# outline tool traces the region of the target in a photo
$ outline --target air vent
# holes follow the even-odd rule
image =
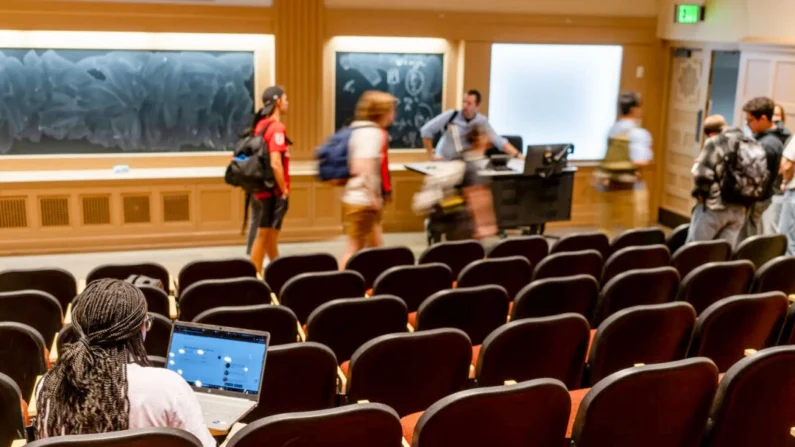
[[[175,193],[173,194],[163,194],[163,216],[164,222],[190,222],[190,197],[189,193]]]
[[[127,196],[123,197],[124,223],[130,224],[141,223],[148,223],[151,221],[150,212],[150,203],[148,194],[141,196]]]
[[[69,212],[68,197],[47,197],[43,198],[40,198],[41,222],[42,227],[52,227],[69,226]]]
[[[7,197],[3,198],[0,198],[0,228],[22,228],[27,227],[26,205],[26,201],[24,197]]]
[[[110,196],[87,196],[82,198],[83,225],[102,225],[111,223],[110,216]]]

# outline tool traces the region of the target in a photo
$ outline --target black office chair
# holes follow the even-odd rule
[[[127,280],[130,276],[137,275],[141,275],[158,280],[162,283],[165,290],[169,290],[169,274],[166,268],[156,263],[147,262],[143,263],[117,264],[108,264],[99,266],[90,271],[86,278],[86,285],[96,280],[106,278],[122,280]]]
[[[678,226],[671,232],[666,241],[666,244],[672,254],[675,253],[682,247],[686,244],[687,237],[689,230],[690,224],[686,223]]]
[[[117,447],[121,446],[128,447],[202,447],[202,443],[193,435],[183,429],[167,428],[143,428],[97,434],[61,436],[43,439],[27,444],[28,447]]]
[[[281,256],[269,263],[264,270],[264,279],[271,288],[274,294],[280,296],[283,286],[292,278],[300,274],[315,272],[326,272],[338,270],[338,262],[332,255],[325,253],[317,253],[315,254]]]
[[[55,335],[61,328],[63,324],[63,313],[59,302],[50,294],[35,290],[24,290],[26,291],[0,293],[0,322],[15,322],[25,324],[37,330],[49,347]]]
[[[767,262],[785,254],[787,247],[787,239],[785,235],[778,234],[772,235],[764,235],[752,236],[739,243],[734,254],[733,259],[746,259],[752,262],[757,269],[761,268]]]
[[[280,414],[251,422],[229,440],[227,447],[310,447],[318,446],[331,447],[353,447],[358,446],[401,447],[402,431],[400,420],[394,410],[385,405],[373,403],[364,403],[326,410],[298,413]]]
[[[25,270],[21,269],[7,270],[0,272],[0,292],[8,292],[26,290],[38,290],[48,293],[56,298],[64,311],[77,294],[77,282],[74,276],[65,270],[58,268],[45,268],[41,269],[33,269]]]
[[[732,246],[728,241],[722,240],[713,240],[709,241],[700,241],[687,244],[683,246],[673,253],[670,264],[678,270],[681,278],[685,278],[688,274],[697,268],[708,263],[715,262],[723,262],[728,261],[732,253]]]
[[[181,269],[178,275],[178,295],[180,295],[192,285],[200,281],[209,280],[218,280],[240,278],[244,277],[253,278],[257,277],[256,268],[250,260],[245,258],[233,258],[229,259],[199,260],[188,263]]]
[[[180,314],[179,319],[183,321],[191,321],[200,314],[208,310],[220,307],[239,306],[246,306],[266,304],[271,302],[271,290],[265,282],[251,277],[240,277],[231,279],[204,280],[196,282],[181,292],[179,299]]]
[[[204,311],[192,320],[197,323],[231,327],[250,330],[269,332],[271,336],[270,341],[271,346],[294,343],[298,340],[297,318],[291,310],[284,306],[276,306],[267,304],[260,305],[228,307],[221,307]]]
[[[23,414],[22,413],[21,400],[29,398],[30,396],[23,398],[20,390],[15,381],[10,377],[5,374],[0,373],[0,408],[3,408],[0,412],[0,446],[11,446],[13,441],[25,438],[25,430]]]

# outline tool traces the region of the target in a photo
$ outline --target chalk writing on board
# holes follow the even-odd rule
[[[367,90],[378,90],[388,92],[397,98],[396,111],[396,118],[389,131],[392,141],[390,146],[397,148],[423,148],[419,130],[424,124],[442,111],[442,96],[444,76],[444,60],[442,54],[384,53],[354,53],[338,52],[336,56],[335,121],[336,128],[340,128],[353,117],[356,103],[363,92]]]

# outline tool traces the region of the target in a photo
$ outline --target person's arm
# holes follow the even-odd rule
[[[634,165],[639,168],[650,165],[653,161],[652,140],[651,134],[645,129],[638,128],[632,130],[629,135],[630,143],[630,157]]]
[[[201,407],[194,393],[186,382],[174,373],[175,377],[171,378],[169,388],[172,394],[170,397],[171,406],[168,416],[168,427],[180,429],[188,432],[197,437],[204,447],[216,447],[217,443],[211,434],[204,420]]]
[[[494,147],[499,149],[503,152],[513,157],[523,159],[524,157],[521,151],[513,146],[508,140],[501,136],[497,134],[488,121],[486,121],[485,125],[489,138],[492,143]]]
[[[787,185],[795,176],[795,144],[791,139],[788,143],[783,152],[779,169],[779,174],[781,174],[783,178],[782,186],[782,190],[785,190]]]
[[[435,159],[434,153],[435,149],[433,145],[433,137],[443,131],[445,126],[456,111],[450,110],[439,115],[425,123],[420,130],[420,135],[423,141],[423,144],[430,159]]]
[[[282,198],[287,199],[289,194],[285,179],[285,173],[282,158],[287,151],[287,141],[284,129],[283,127],[275,129],[275,130],[268,143],[268,149],[270,152],[270,163],[277,186],[282,193]],[[282,126],[280,122],[272,125],[277,125]]]
[[[705,144],[703,149],[698,156],[691,171],[693,178],[693,183],[692,196],[702,202],[708,198],[710,194],[712,185],[716,180],[715,166],[717,154],[716,153],[716,144],[714,138],[720,138],[715,137],[708,140]]]
[[[380,189],[381,185],[377,180],[380,169],[379,163],[383,141],[383,135],[380,129],[370,128],[365,128],[353,132],[349,141],[350,171],[351,176],[359,178],[363,185],[371,201],[373,207],[380,208],[382,205],[378,198],[377,191],[373,189],[377,185]]]

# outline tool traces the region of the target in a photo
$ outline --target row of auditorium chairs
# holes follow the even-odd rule
[[[409,445],[415,447],[480,446],[503,447],[561,447],[570,439],[570,446],[653,447],[726,447],[791,446],[795,440],[791,434],[795,420],[795,408],[791,401],[795,386],[795,347],[790,346],[763,350],[740,361],[721,379],[715,365],[708,359],[698,358],[656,365],[639,366],[623,370],[608,377],[581,397],[568,392],[562,382],[552,379],[541,379],[457,392],[434,401],[420,413],[405,417],[387,405],[376,403],[359,403],[328,410],[283,414],[254,421],[231,437],[227,447],[306,447],[320,445],[328,447],[397,447]],[[56,437],[31,443],[29,447],[106,447],[118,445],[156,447],[201,447],[199,440],[187,433],[172,429],[143,429],[93,435]],[[6,381],[0,375],[0,390],[7,395]]]

